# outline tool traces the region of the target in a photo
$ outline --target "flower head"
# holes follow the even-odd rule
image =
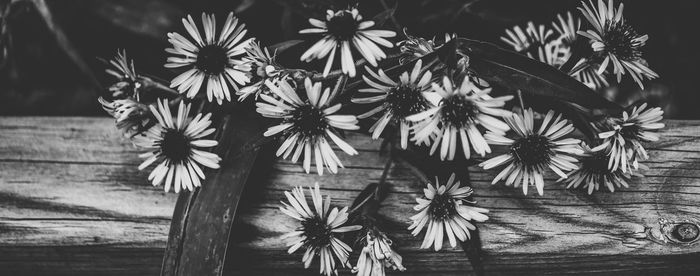
[[[327,57],[327,61],[325,67],[323,75],[327,76],[329,73],[335,58],[336,51],[340,51],[340,57],[342,72],[354,78],[356,72],[355,63],[352,53],[353,48],[372,65],[376,67],[378,61],[386,58],[386,54],[377,45],[392,49],[393,44],[384,38],[393,37],[397,34],[393,31],[383,30],[370,30],[375,25],[375,21],[364,21],[356,8],[342,10],[336,11],[328,10],[326,16],[325,21],[311,18],[308,22],[314,27],[302,30],[298,33],[305,34],[310,34],[315,33],[324,35],[321,39],[313,45],[301,56],[301,60],[308,62],[315,59],[321,59]]]
[[[425,111],[410,116],[406,119],[417,123],[414,127],[414,140],[418,142],[432,140],[431,155],[435,152],[439,145],[441,147],[440,156],[442,160],[453,160],[457,149],[457,141],[461,139],[461,147],[466,158],[470,158],[472,150],[481,156],[491,152],[491,149],[484,139],[480,128],[497,133],[504,134],[509,128],[504,122],[497,118],[508,115],[509,111],[501,109],[512,96],[505,96],[493,98],[488,95],[492,89],[480,89],[467,78],[463,80],[460,86],[454,88],[452,81],[445,76],[442,86],[435,83],[431,84],[435,92],[423,94],[435,105]]]
[[[415,198],[418,204],[413,208],[420,213],[411,217],[412,223],[408,228],[414,236],[418,235],[427,224],[427,230],[421,248],[430,248],[432,244],[436,252],[442,248],[444,235],[446,234],[450,243],[451,247],[457,247],[456,240],[463,241],[467,240],[470,236],[469,230],[474,230],[475,226],[470,221],[482,222],[487,220],[488,216],[484,215],[488,210],[465,204],[465,203],[474,204],[466,199],[474,192],[469,186],[461,187],[459,181],[455,181],[455,176],[453,173],[445,185],[440,185],[436,178],[435,184],[428,183],[422,198]]]
[[[300,222],[300,228],[283,236],[290,239],[288,253],[291,254],[302,248],[306,249],[302,259],[305,268],[309,268],[314,258],[318,258],[320,263],[320,273],[327,275],[337,274],[337,261],[344,268],[353,249],[336,236],[340,234],[361,229],[360,225],[343,226],[348,220],[347,207],[340,209],[336,208],[330,209],[331,198],[327,196],[324,202],[317,182],[314,188],[308,187],[312,198],[313,210],[308,204],[302,187],[295,187],[291,192],[284,191],[288,202],[281,202],[284,206],[279,209],[284,213]]]
[[[656,132],[666,125],[660,122],[663,118],[663,110],[657,107],[647,109],[647,104],[645,103],[640,106],[634,107],[629,114],[625,110],[620,118],[611,118],[608,123],[608,130],[599,133],[599,138],[603,139],[603,146],[609,146],[607,154],[610,156],[608,166],[611,170],[615,170],[619,168],[624,172],[630,172],[632,166],[635,170],[639,168],[638,160],[647,160],[649,157],[641,142],[651,142],[659,140],[659,136]]]
[[[269,92],[265,84],[266,80],[276,81],[287,77],[280,71],[283,69],[275,60],[275,55],[270,53],[268,49],[260,46],[259,42],[251,42],[249,46],[245,48],[247,55],[243,59],[249,67],[249,74],[251,78],[250,84],[240,89],[236,94],[239,95],[239,102],[244,100],[249,96],[254,94],[256,98],[262,93]]]
[[[116,124],[117,128],[123,131],[124,135],[131,136],[138,134],[146,130],[152,121],[152,118],[149,109],[146,105],[140,103],[129,97],[129,98],[111,101],[106,100],[101,96],[98,100],[102,106],[102,107],[108,114],[116,119]]]
[[[597,191],[602,186],[606,187],[610,192],[614,192],[616,187],[629,187],[627,182],[630,178],[630,174],[623,172],[620,168],[610,169],[608,165],[610,157],[604,148],[598,147],[592,149],[583,144],[584,153],[579,157],[580,163],[580,167],[574,170],[568,174],[568,178],[558,180],[567,183],[567,188],[577,188],[581,185],[590,195],[594,190]]]
[[[500,39],[511,46],[517,52],[522,53],[533,59],[537,56],[542,56],[544,49],[549,43],[555,39],[554,31],[548,28],[544,25],[536,25],[532,22],[528,22],[527,26],[524,31],[520,26],[516,26],[511,30],[507,29],[506,31],[507,37],[503,35]]]
[[[117,81],[107,89],[112,93],[112,98],[121,99],[128,97],[134,97],[138,102],[139,98],[139,90],[142,86],[138,79],[139,77],[135,70],[133,60],[128,59],[125,50],[118,50],[116,56],[108,62],[112,67],[104,70],[110,75],[116,78]]]
[[[621,3],[616,10],[613,4],[613,0],[609,0],[607,6],[603,0],[598,0],[598,6],[594,5],[593,0],[588,4],[582,3],[582,7],[578,8],[589,23],[593,26],[593,30],[582,31],[578,31],[579,34],[591,40],[591,45],[595,56],[592,60],[599,64],[598,72],[602,73],[611,63],[613,68],[613,72],[617,77],[619,83],[623,74],[629,73],[639,86],[643,88],[642,80],[645,78],[652,79],[659,76],[648,67],[647,63],[642,57],[641,47],[643,47],[648,39],[648,35],[640,35],[625,21],[622,14],[625,5]],[[596,62],[600,59],[600,63]]]
[[[359,129],[357,118],[352,115],[336,115],[335,113],[341,108],[341,104],[329,104],[332,100],[330,88],[322,90],[321,83],[313,83],[307,78],[304,85],[306,99],[302,99],[287,81],[280,81],[274,84],[269,81],[265,83],[275,97],[264,94],[260,95],[261,101],[257,103],[257,111],[265,117],[282,119],[281,124],[269,128],[263,135],[270,136],[282,133],[285,139],[276,154],[285,158],[291,156],[293,162],[297,161],[304,152],[303,166],[306,172],[310,171],[312,156],[315,156],[316,167],[319,175],[323,173],[324,164],[333,173],[337,173],[337,168],[342,166],[341,162],[332,149],[329,142],[330,139],[347,154],[354,155],[358,152],[336,134],[336,129],[353,130]]]
[[[532,109],[528,109],[523,112],[523,117],[515,113],[506,118],[506,122],[515,133],[517,137],[513,139],[499,133],[488,133],[484,135],[490,144],[510,146],[508,152],[492,158],[481,163],[480,166],[487,170],[502,165],[508,165],[493,179],[492,185],[501,180],[505,180],[506,185],[517,187],[522,184],[523,193],[527,194],[529,185],[535,185],[539,194],[543,196],[544,174],[548,167],[561,177],[568,178],[564,171],[569,171],[579,168],[574,164],[578,161],[570,155],[581,154],[580,140],[572,138],[562,138],[575,129],[567,120],[562,120],[561,114],[557,116],[552,110],[548,112],[539,128],[535,131],[534,116]]]
[[[382,233],[375,231],[368,231],[366,235],[363,239],[364,245],[358,258],[357,265],[353,268],[353,272],[360,276],[385,276],[385,268],[389,268],[393,270],[406,271],[402,264],[402,257],[391,248],[393,242]]]
[[[455,34],[451,34],[445,33],[443,42],[439,42],[434,38],[430,40],[426,40],[425,38],[413,36],[408,34],[404,28],[404,32],[406,39],[397,43],[401,52],[401,56],[399,60],[400,64],[405,64],[417,58],[420,58],[424,56],[433,52],[441,47],[446,43],[455,38],[457,36]]]
[[[216,20],[214,16],[202,13],[202,20],[204,36],[202,36],[192,17],[188,15],[182,22],[193,41],[177,33],[168,33],[168,40],[173,46],[165,50],[173,56],[167,58],[166,68],[183,68],[187,70],[172,80],[170,86],[177,89],[180,93],[186,93],[187,98],[193,98],[200,92],[200,88],[204,88],[209,101],[215,99],[220,105],[224,99],[231,101],[229,85],[237,92],[240,86],[248,82],[250,78],[246,73],[249,69],[245,61],[236,58],[246,53],[245,49],[253,39],[242,40],[246,33],[245,24],[238,24],[238,18],[234,17],[233,12],[229,14],[218,36],[216,32]]]
[[[399,76],[398,81],[394,81],[386,75],[381,68],[376,74],[371,69],[366,67],[366,71],[370,77],[363,75],[363,78],[370,87],[361,89],[358,91],[372,96],[368,97],[358,97],[351,100],[355,103],[364,104],[370,104],[381,103],[380,105],[365,113],[358,116],[358,118],[363,119],[378,113],[383,112],[380,118],[370,129],[373,138],[376,139],[381,135],[387,125],[391,123],[399,126],[399,130],[401,137],[401,145],[404,150],[407,146],[409,130],[412,123],[405,119],[406,117],[424,111],[432,105],[421,94],[431,91],[431,71],[422,72],[421,68],[422,62],[419,60],[410,72],[405,72]]]
[[[202,185],[200,181],[206,177],[199,165],[214,169],[219,168],[220,157],[213,153],[202,150],[202,148],[210,148],[218,145],[217,141],[202,138],[213,133],[216,129],[208,128],[211,124],[210,118],[212,114],[198,114],[193,118],[188,117],[191,105],[180,102],[176,117],[172,117],[167,99],[157,101],[157,107],[153,105],[148,106],[158,123],[142,134],[133,137],[134,144],[152,151],[139,155],[146,160],[139,167],[140,171],[154,163],[158,163],[148,177],[154,186],[164,184],[167,193],[172,187],[177,194],[180,190],[191,190]]]

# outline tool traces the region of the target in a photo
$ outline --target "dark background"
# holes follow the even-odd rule
[[[176,0],[83,0],[61,1],[20,0],[10,6],[8,0],[0,0],[1,24],[0,45],[8,51],[0,61],[0,115],[103,115],[97,99],[113,81],[104,72],[104,65],[98,58],[111,58],[118,48],[125,48],[129,56],[135,59],[136,69],[141,73],[169,80],[176,74],[163,68],[166,57],[164,48],[168,47],[166,32],[183,30],[180,18],[191,12],[200,25],[199,14],[203,11],[215,13],[221,19],[230,11],[234,11],[248,26],[249,34],[257,37],[265,46],[300,37],[297,31],[308,26],[307,18],[311,16],[319,18],[330,7],[342,8],[357,1],[285,0],[188,1]],[[649,34],[650,38],[644,50],[645,58],[661,78],[645,82],[646,90],[641,91],[627,78],[618,86],[599,92],[622,104],[628,104],[643,98],[664,108],[667,118],[700,119],[700,95],[696,84],[700,78],[700,49],[697,44],[700,18],[696,1],[675,0],[671,1],[625,1],[625,16],[638,32]],[[543,0],[536,1],[504,0],[486,1],[426,0],[359,0],[359,10],[367,19],[389,8],[398,7],[395,13],[396,24],[408,28],[410,34],[430,37],[452,31],[462,36],[502,44],[499,39],[505,28],[530,21],[549,24],[559,12],[571,11],[577,16],[579,1]],[[284,65],[290,67],[308,66],[290,59]],[[383,28],[396,29],[397,25],[389,19]]]

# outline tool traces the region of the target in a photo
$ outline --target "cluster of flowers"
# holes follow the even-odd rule
[[[619,83],[624,74],[629,74],[639,86],[643,88],[642,80],[658,78],[657,74],[648,67],[648,63],[642,57],[641,49],[646,43],[648,36],[637,33],[633,28],[623,17],[624,4],[620,3],[617,9],[613,6],[613,0],[608,0],[607,4],[602,0],[598,0],[597,5],[592,0],[587,4],[583,2],[578,9],[590,26],[588,30],[581,29],[582,20],[568,12],[565,16],[561,14],[557,15],[557,19],[548,26],[543,24],[537,25],[529,21],[524,29],[519,26],[509,29],[501,39],[516,51],[524,54],[529,57],[563,70],[570,75],[593,89],[609,86],[608,76],[614,73]],[[613,67],[611,72],[607,67]]]
[[[198,113],[191,118],[191,100],[199,96],[220,105],[231,100],[232,91],[240,102],[253,97],[259,114],[278,120],[278,124],[268,128],[264,136],[281,136],[282,142],[275,155],[297,162],[301,157],[304,170],[309,173],[313,162],[319,176],[326,170],[336,174],[343,166],[332,145],[351,156],[359,153],[341,138],[342,130],[359,130],[358,119],[377,118],[369,130],[375,140],[387,131],[396,131],[403,150],[411,144],[429,147],[431,156],[439,150],[440,160],[454,160],[460,151],[466,159],[491,154],[493,145],[505,146],[506,151],[481,163],[484,169],[502,168],[493,180],[494,184],[502,180],[509,186],[521,187],[525,195],[531,185],[543,195],[546,171],[552,171],[571,187],[584,187],[590,193],[604,185],[611,191],[623,186],[643,166],[639,162],[649,157],[642,144],[659,138],[655,131],[663,127],[661,110],[643,105],[594,123],[600,138],[587,144],[569,136],[576,128],[553,110],[541,115],[528,108],[514,113],[504,108],[513,96],[491,97],[489,83],[472,74],[467,74],[468,58],[456,63],[464,70],[436,70],[434,64],[423,64],[422,57],[440,49],[443,43],[411,36],[396,44],[401,52],[400,62],[411,68],[393,78],[377,66],[387,56],[382,48],[393,48],[395,32],[374,29],[375,22],[364,20],[356,8],[327,12],[324,19],[308,19],[313,27],[299,32],[322,37],[299,57],[303,62],[327,58],[320,80],[330,76],[335,59],[340,59],[339,75],[355,78],[359,65],[352,55],[359,53],[367,64],[361,77],[365,84],[351,99],[352,103],[369,106],[370,110],[358,115],[339,114],[343,104],[337,98],[343,92],[306,77],[299,79],[293,76],[296,69],[285,68],[276,62],[275,55],[252,38],[245,38],[248,30],[230,13],[218,33],[215,16],[202,13],[200,30],[190,15],[182,21],[189,38],[177,33],[167,34],[172,47],[165,50],[171,55],[164,67],[182,71],[166,86],[136,73],[133,63],[120,51],[107,72],[118,80],[111,88],[111,100],[99,99],[104,109],[116,119],[117,125],[137,146],[146,149],[139,170],[155,165],[148,178],[154,186],[163,185],[166,191],[194,190],[206,178],[201,166],[217,169],[222,158],[204,149],[216,147],[218,141],[204,138],[213,134],[211,115]],[[570,14],[552,25],[559,36],[546,26],[529,23],[525,30],[515,26],[503,39],[517,51],[563,70],[592,88],[607,86],[608,64],[619,80],[627,72],[641,85],[641,79],[658,77],[641,58],[641,49],[648,37],[638,35],[622,18],[622,3],[618,9],[599,0],[598,6],[583,4],[580,10],[593,28],[585,32],[580,30],[581,22]],[[292,233],[289,254],[305,247],[303,261],[307,269],[315,257],[320,258],[320,273],[328,275],[337,272],[337,265],[346,266],[352,248],[338,238],[343,233],[364,230],[361,253],[354,270],[361,275],[383,275],[385,267],[402,270],[401,257],[391,249],[391,242],[379,229],[345,225],[350,214],[347,209],[330,208],[330,198],[323,200],[317,185],[310,190],[314,208],[310,209],[301,187],[285,193],[288,200],[280,210],[301,222],[301,227]],[[468,238],[474,227],[469,221],[485,222],[487,210],[475,207],[468,199],[473,189],[461,186],[452,176],[445,185],[430,182],[418,202],[409,230],[416,236],[427,226],[422,248],[441,250],[445,234],[452,247]],[[142,93],[151,89],[169,91],[177,96],[147,101]],[[453,39],[454,35],[445,35],[444,44]],[[176,114],[171,114],[171,105],[178,108]],[[538,126],[534,119],[542,116]]]
[[[354,235],[360,237],[357,243],[361,249],[356,264],[351,271],[362,276],[385,275],[385,268],[402,271],[406,269],[402,263],[402,257],[392,249],[393,242],[376,225],[347,225],[349,216],[353,216],[347,207],[330,209],[331,199],[328,195],[323,201],[318,184],[313,188],[309,187],[313,208],[308,204],[302,187],[296,187],[291,191],[284,192],[287,200],[279,210],[298,221],[300,225],[297,229],[283,236],[289,240],[287,253],[293,253],[302,248],[305,250],[302,260],[306,268],[310,267],[314,259],[318,259],[321,274],[329,275],[337,274],[337,268],[349,266],[349,258],[353,248],[341,240],[343,233],[360,231]],[[451,246],[456,248],[458,239],[461,243],[470,237],[470,231],[475,229],[472,221],[482,222],[487,220],[486,209],[474,207],[475,202],[467,200],[474,193],[469,186],[460,187],[460,181],[456,181],[453,173],[445,185],[440,185],[437,178],[434,184],[428,183],[424,191],[424,197],[415,199],[418,203],[414,208],[418,213],[411,217],[412,223],[408,228],[415,237],[426,228],[426,232],[421,248],[434,247],[435,251],[439,251],[443,245],[445,234]]]

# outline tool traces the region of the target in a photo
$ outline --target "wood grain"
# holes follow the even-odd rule
[[[137,151],[112,128],[111,120],[103,118],[74,118],[0,117],[0,275],[156,275],[159,271],[176,196],[150,186],[146,180],[147,173],[137,171]],[[566,190],[549,175],[544,196],[523,196],[520,190],[489,183],[494,173],[470,168],[476,199],[480,206],[491,210],[489,221],[480,225],[486,275],[617,273],[622,275],[643,274],[680,274],[700,271],[700,243],[680,244],[664,241],[659,221],[700,220],[700,121],[669,121],[661,141],[650,146],[651,161],[645,178],[633,180],[630,188],[611,193],[600,192],[590,196],[582,191]],[[333,196],[333,203],[341,206],[348,205],[367,184],[378,181],[387,157],[379,154],[379,143],[359,134],[349,134],[348,139],[360,150],[360,156],[342,157],[346,168],[335,175],[307,175],[299,165],[274,158],[274,144],[263,149],[250,176],[233,228],[225,271],[227,275],[314,275],[302,267],[299,255],[288,255],[279,236],[296,227],[294,220],[286,217],[277,210],[284,191],[295,185],[311,185],[318,180],[324,193]],[[392,165],[388,179],[392,191],[379,212],[390,221],[390,232],[409,271],[398,275],[423,275],[430,272],[442,275],[462,275],[473,270],[460,247],[436,252],[417,249],[423,236],[413,237],[406,229],[413,205],[423,186],[412,170],[403,163]]]

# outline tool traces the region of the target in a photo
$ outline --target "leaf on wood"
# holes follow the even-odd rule
[[[463,38],[458,38],[461,49],[467,52],[470,58],[470,65],[479,75],[490,82],[504,86],[514,91],[521,90],[525,94],[544,96],[572,102],[585,107],[592,108],[609,109],[619,111],[622,107],[606,99],[575,79],[553,67],[522,55],[499,47],[489,43]]]
[[[482,243],[481,243],[479,230],[477,226],[475,226],[475,230],[470,231],[471,235],[470,238],[460,243],[471,264],[474,271],[475,275],[480,276],[485,274],[484,270],[483,257]]]
[[[222,157],[221,168],[208,175],[201,188],[191,193],[182,193],[179,198],[174,213],[168,243],[166,249],[161,275],[222,275],[223,268],[232,226],[247,179],[258,153],[258,147],[248,147],[258,140],[264,128],[260,122],[256,113],[239,107],[233,109],[232,113],[220,121],[217,153]],[[249,149],[242,153],[241,149]]]

